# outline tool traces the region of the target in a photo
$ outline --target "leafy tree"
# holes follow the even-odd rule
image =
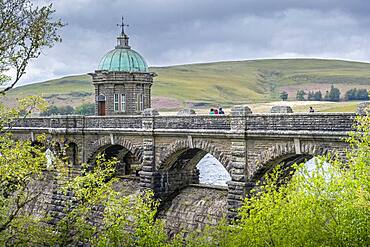
[[[311,91],[309,91],[307,100],[314,101],[312,100],[317,101],[321,101],[322,99],[322,95],[321,91],[315,91],[317,92]]]
[[[43,245],[47,243],[51,233],[44,225],[43,219],[46,217],[46,213],[35,207],[35,203],[39,198],[48,182],[43,173],[46,167],[44,150],[30,141],[22,141],[12,139],[8,129],[6,129],[2,126],[11,126],[16,119],[27,116],[34,110],[40,110],[44,109],[46,104],[42,99],[35,97],[31,97],[20,100],[16,108],[9,108],[0,103],[0,207],[0,246],[17,245]],[[37,142],[43,142],[42,136],[38,136]],[[37,210],[37,218],[34,211]]]
[[[308,95],[307,100],[311,101],[314,100],[314,92],[313,91],[309,91]]]
[[[356,96],[357,100],[369,100],[369,94],[367,90],[368,89],[359,89],[357,90],[357,94]]]
[[[93,103],[89,104],[91,103],[85,103],[87,104],[83,104],[77,107],[76,106],[75,112],[76,114],[83,115],[94,115],[95,113],[95,104]]]
[[[339,89],[334,87],[334,85],[332,85],[330,90],[329,93],[328,97],[330,101],[339,101],[340,99],[340,91]]]
[[[59,112],[60,110],[60,115],[69,115],[74,114],[74,109],[73,107],[68,105],[69,106],[65,106],[58,108],[60,109]]]
[[[284,101],[288,99],[288,93],[285,91],[284,91],[280,93],[280,98]]]
[[[369,99],[368,92],[366,89],[359,89],[353,88],[349,90],[345,93],[345,100],[367,100]]]
[[[32,4],[31,0],[0,0],[0,75],[0,85],[6,84],[5,88],[0,91],[1,94],[11,89],[20,79],[24,74],[29,61],[39,56],[43,48],[47,47],[51,47],[57,42],[61,40],[57,32],[63,25],[60,20],[53,21],[52,16],[54,10],[52,5],[38,7]],[[13,79],[3,74],[10,70],[15,70],[15,76]]]
[[[300,101],[304,101],[305,99],[306,92],[303,90],[298,90],[296,95],[296,99]]]
[[[357,90],[358,89],[354,88],[349,90],[345,93],[345,100],[356,100],[357,98]]]
[[[59,112],[58,108],[55,106],[49,106],[46,110],[40,113],[40,116],[44,116],[57,115]]]
[[[44,116],[61,115],[70,115],[75,113],[75,111],[73,107],[71,106],[64,106],[60,107],[54,106],[49,106],[49,107],[39,115]]]
[[[37,97],[29,97],[19,101],[17,107],[10,108],[0,102],[0,235],[0,246],[43,246],[48,244],[48,239],[53,233],[45,226],[45,213],[39,208],[35,208],[35,203],[39,198],[48,182],[44,173],[46,166],[44,150],[30,141],[13,140],[8,128],[4,130],[4,126],[11,126],[19,118],[27,117],[34,110],[41,111],[46,109],[46,102]],[[61,40],[56,31],[64,25],[58,20],[53,22],[52,17],[54,11],[51,5],[38,7],[33,5],[30,0],[0,0],[0,86],[3,86],[0,92],[3,95],[19,81],[24,74],[29,61],[39,56],[42,49],[46,47],[50,47]],[[15,72],[14,78],[4,75],[11,70]],[[38,141],[42,142],[42,137],[38,137]],[[36,217],[35,210],[38,212]]]
[[[314,94],[314,100],[319,101],[323,100],[322,99],[322,95],[321,91],[316,91]]]

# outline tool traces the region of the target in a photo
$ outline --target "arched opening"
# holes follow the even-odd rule
[[[157,217],[164,219],[166,223],[166,228],[170,236],[181,231],[188,232],[198,229],[202,229],[207,225],[214,225],[224,216],[227,210],[227,189],[226,182],[230,180],[230,176],[224,166],[213,156],[203,149],[195,148],[183,148],[175,152],[162,163],[159,170],[160,178],[159,177],[160,189],[159,193],[162,199],[162,203]],[[222,175],[218,176],[220,170]]]
[[[293,165],[296,164],[305,163],[309,162],[309,160],[313,159],[313,155],[309,154],[287,154],[274,160],[267,163],[255,172],[253,176],[249,179],[248,183],[250,187],[246,190],[251,190],[257,186],[259,186],[264,183],[267,174],[271,173],[279,164],[281,173],[277,182],[280,183],[285,183],[289,181],[294,174],[295,171]]]
[[[138,172],[140,168],[141,164],[139,157],[135,157],[129,150],[122,146],[117,144],[112,145],[108,145],[104,146],[98,150],[88,162],[93,167],[96,162],[96,160],[101,154],[107,161],[113,158],[117,159],[116,170],[116,176],[123,176],[127,175],[138,176]]]
[[[221,163],[212,155],[208,153],[198,162],[198,163],[196,167],[199,171],[199,184],[215,185],[220,186],[227,186],[227,182],[231,180],[231,177],[229,173]]]

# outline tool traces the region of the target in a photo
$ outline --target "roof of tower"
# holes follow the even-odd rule
[[[140,54],[133,50],[129,48],[116,48],[108,52],[101,60],[99,66],[99,70],[117,71],[126,72],[148,72],[148,67],[144,59]]]
[[[101,70],[113,71],[126,72],[148,72],[148,68],[147,64],[142,56],[137,52],[130,47],[128,41],[129,37],[125,34],[124,30],[124,26],[128,26],[123,23],[121,25],[122,29],[121,35],[117,37],[117,45],[114,49],[110,51],[105,55],[103,57],[100,62],[98,69]]]

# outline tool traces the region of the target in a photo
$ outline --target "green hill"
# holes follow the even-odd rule
[[[222,62],[161,67],[153,67],[149,70],[157,73],[153,87],[153,99],[157,108],[181,107],[181,105],[189,104],[196,107],[211,104],[220,104],[225,106],[242,103],[261,102],[266,102],[277,100],[280,92],[284,90],[289,93],[289,99],[294,100],[297,89],[314,90],[320,90],[324,93],[333,84],[340,89],[343,96],[346,90],[353,87],[370,89],[370,64],[366,63],[332,60],[310,59],[270,59],[266,60],[257,60]],[[68,104],[77,105],[83,102],[93,102],[93,88],[90,77],[86,75],[77,75],[24,86],[13,89],[8,96],[12,98],[28,95],[39,95],[45,97],[49,102],[57,104]]]

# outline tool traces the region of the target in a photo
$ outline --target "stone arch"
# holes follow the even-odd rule
[[[248,181],[253,183],[260,179],[264,175],[270,171],[278,164],[284,162],[284,166],[283,169],[286,169],[287,173],[289,170],[289,166],[294,163],[300,163],[313,157],[317,155],[324,155],[330,152],[329,147],[321,144],[318,145],[314,143],[307,143],[301,144],[300,148],[300,152],[296,152],[295,146],[293,142],[287,142],[285,143],[280,143],[273,146],[264,151],[256,158],[255,162],[256,166],[253,172],[249,176]]]
[[[230,174],[230,170],[232,167],[232,163],[228,157],[226,156],[224,152],[219,149],[219,148],[212,144],[207,141],[201,140],[190,141],[188,140],[178,140],[173,143],[169,145],[169,146],[165,151],[163,157],[160,159],[159,164],[157,167],[158,170],[163,169],[171,158],[172,157],[177,154],[189,149],[199,149],[205,151],[205,152],[210,154],[216,158],[225,168]]]
[[[118,163],[116,165],[116,175],[120,176],[125,175],[134,175],[138,176],[139,169],[141,171],[142,161],[142,148],[136,147],[129,141],[122,138],[117,138],[113,143],[110,137],[105,136],[96,140],[90,145],[96,148],[90,150],[87,157],[87,163],[93,167],[96,161],[97,155],[103,153],[109,158],[114,157],[118,159]]]
[[[129,151],[141,162],[142,162],[143,156],[143,152],[142,147],[135,147],[132,142],[129,141],[125,139],[119,138],[112,144],[111,140],[109,136],[104,136],[91,143],[91,147],[92,146],[97,148],[91,149],[90,149],[86,156],[87,157],[87,161],[91,160],[96,153],[102,150],[102,148],[106,147],[110,145],[119,145],[123,147]]]
[[[261,152],[261,154],[257,156],[256,160],[255,164],[256,163],[258,167],[262,167],[274,160],[275,160],[290,154],[295,154],[299,153],[295,150],[295,146],[293,142],[287,142],[285,143],[280,143],[273,146],[269,148],[265,151]],[[304,154],[317,155],[322,155],[326,154],[330,152],[330,150],[327,146],[323,145],[317,145],[313,143],[306,143],[301,145],[300,149],[300,153]]]
[[[230,175],[231,169],[231,162],[222,149],[205,140],[192,140],[189,138],[186,140],[178,140],[172,143],[165,149],[158,162],[157,173],[155,179],[156,183],[154,187],[157,195],[161,200],[161,205],[158,212],[158,217],[166,219],[168,229],[170,234],[178,231],[177,227],[182,227],[186,224],[189,229],[202,229],[212,221],[219,221],[224,215],[227,209],[228,199],[227,201],[228,187],[221,187],[215,188],[214,185],[200,185],[200,174],[196,163],[208,153],[214,156],[220,162]],[[187,217],[180,217],[185,214]]]

